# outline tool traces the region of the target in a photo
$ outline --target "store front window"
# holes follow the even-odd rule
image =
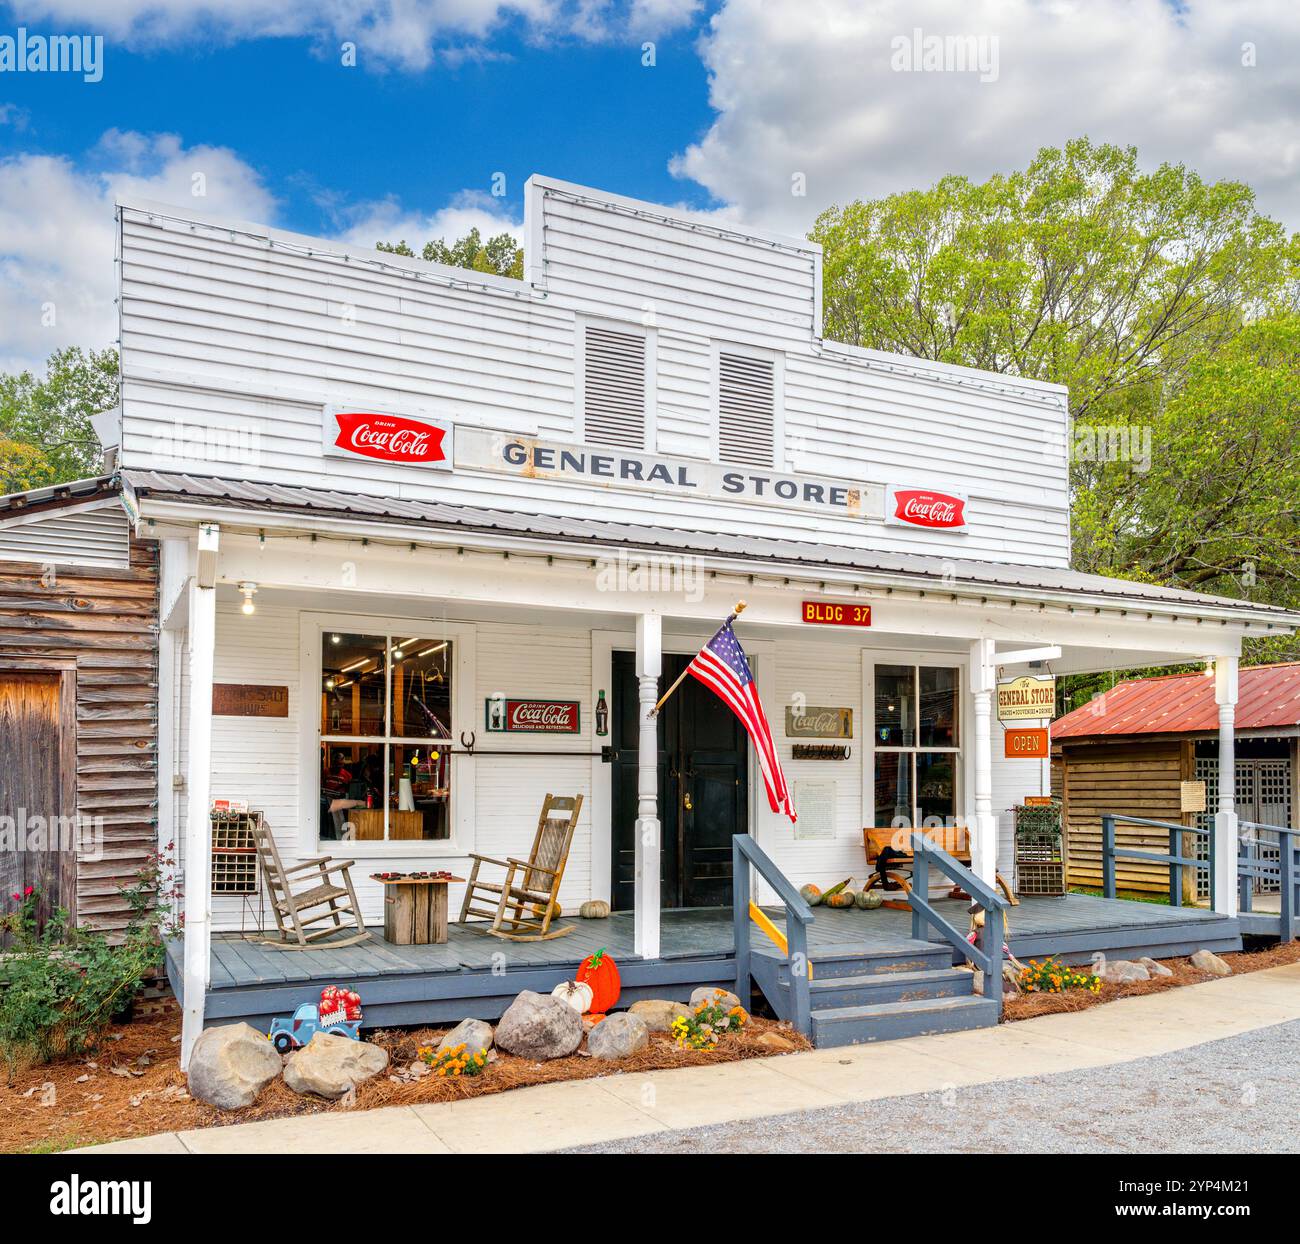
[[[375,635],[326,630],[321,636],[320,839],[350,838],[360,842],[448,840],[451,836],[453,642],[397,632]]]
[[[929,828],[954,826],[958,815],[960,676],[959,668],[894,664],[874,666],[874,825],[881,828]]]

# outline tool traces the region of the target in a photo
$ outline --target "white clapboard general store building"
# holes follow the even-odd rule
[[[500,955],[525,984],[562,979],[584,935],[524,946],[460,931],[423,974],[382,961],[381,939],[349,961],[259,950],[238,937],[256,900],[214,891],[208,809],[222,799],[262,812],[286,865],[323,854],[349,858],[367,921],[379,922],[384,895],[371,872],[427,869],[467,876],[470,855],[526,856],[546,793],[584,796],[560,897],[566,920],[587,899],[612,902],[602,941],[628,929],[622,962],[628,995],[661,996],[666,983],[730,978],[733,835],[746,833],[793,886],[867,876],[862,828],[900,823],[968,825],[976,876],[1013,875],[1010,807],[1049,790],[1046,759],[1007,759],[993,691],[1015,677],[1206,659],[1212,663],[1229,767],[1237,657],[1245,637],[1292,630],[1297,618],[1269,607],[1071,572],[1067,393],[1062,387],[854,348],[823,338],[821,251],[808,241],[736,229],[544,177],[527,183],[524,280],[500,278],[206,216],[200,207],[128,202],[119,206],[122,391],[119,426],[106,434],[135,536],[160,542],[159,836],[184,842],[188,929],[172,965],[187,1013],[187,1048],[206,1018],[282,1014],[304,982],[348,970],[377,1016],[396,1022],[473,1013],[465,978]],[[690,678],[653,721],[645,712],[741,599],[736,632],[749,655],[800,817],[770,813],[754,755],[732,717]],[[1236,868],[1230,781],[1221,783],[1217,867]],[[1215,890],[1222,945],[1233,940],[1234,884]],[[689,943],[720,912],[726,946]],[[770,866],[754,890],[760,903],[780,897]]]

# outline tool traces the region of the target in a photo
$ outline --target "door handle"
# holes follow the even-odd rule
[[[691,795],[689,791],[684,792],[684,809],[689,812],[693,810],[693,804]]]

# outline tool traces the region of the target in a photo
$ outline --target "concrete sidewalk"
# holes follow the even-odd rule
[[[545,1151],[788,1113],[1122,1063],[1300,1019],[1300,963],[1118,1001],[1071,1014],[1055,1015],[987,1029],[676,1070],[627,1074],[527,1088],[455,1102],[348,1112],[332,1112],[115,1142],[80,1152],[145,1153],[276,1153],[296,1151],[354,1153],[480,1153]]]

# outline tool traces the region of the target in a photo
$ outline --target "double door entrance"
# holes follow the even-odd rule
[[[688,676],[658,714],[658,801],[661,826],[661,907],[730,906],[732,899],[732,835],[747,832],[748,791],[747,774],[748,739],[743,727],[729,708],[700,682]],[[610,739],[616,755],[612,768],[612,906],[617,910],[633,909],[639,727],[639,708],[634,653],[614,652]],[[665,653],[660,689],[666,690],[692,660],[692,656]]]

